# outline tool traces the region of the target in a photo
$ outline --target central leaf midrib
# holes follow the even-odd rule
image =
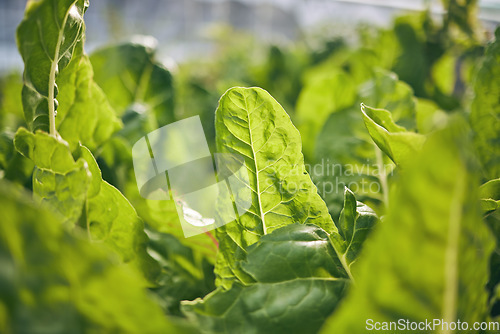
[[[61,26],[57,25],[59,28],[59,32],[55,48],[54,57],[55,58],[51,59],[51,65],[49,75],[48,99],[49,123],[49,134],[56,136],[55,111],[55,102],[54,91],[56,79],[56,70],[59,62],[60,54],[60,48],[64,35],[64,31],[68,17],[72,7],[76,4],[76,0],[75,0],[66,12]],[[57,19],[55,19],[55,20],[57,24]]]
[[[267,229],[266,224],[264,218],[264,213],[262,209],[260,189],[259,178],[259,169],[257,165],[256,153],[253,146],[254,144],[252,134],[252,129],[250,121],[250,113],[248,105],[247,97],[243,96],[245,104],[245,110],[247,114],[248,124],[250,146],[252,153],[253,158],[255,167],[256,183],[256,195],[257,195],[260,217],[262,223],[263,233],[265,236],[267,233]]]
[[[451,199],[448,232],[448,238],[446,247],[444,271],[445,289],[443,296],[443,307],[442,314],[444,321],[451,322],[456,320],[458,284],[458,262],[459,244],[462,215],[461,203],[463,202],[463,195],[465,191],[465,172],[462,168],[457,178],[457,182]],[[448,333],[451,331],[443,331],[443,333]]]

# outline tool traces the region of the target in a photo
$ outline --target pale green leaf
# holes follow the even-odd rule
[[[416,117],[417,129],[419,133],[426,134],[431,132],[443,126],[447,119],[447,115],[444,111],[440,110],[439,106],[433,101],[419,98],[416,104]]]
[[[360,259],[356,284],[339,309],[322,329],[322,333],[366,333],[367,318],[377,322],[388,322],[403,319],[420,322],[426,319],[441,319],[448,322],[462,321],[471,323],[484,320],[487,312],[487,293],[485,287],[488,280],[488,267],[493,241],[489,230],[482,221],[478,206],[477,175],[465,153],[467,136],[465,127],[456,125],[451,128],[434,133],[426,142],[421,152],[417,153],[414,160],[401,173],[397,189],[391,196],[389,211],[364,248],[364,257]]]
[[[0,261],[2,265],[0,272],[0,332],[5,333],[48,333],[55,334],[78,333],[186,333],[165,317],[161,309],[144,291],[142,280],[138,275],[111,260],[113,257],[96,244],[91,245],[80,237],[70,234],[63,226],[56,215],[44,210],[28,199],[28,194],[20,193],[2,181],[0,188],[0,203],[3,220],[0,226]]]
[[[102,91],[93,80],[93,73],[92,66],[87,56],[83,54],[83,43],[79,43],[75,50],[72,60],[65,70],[61,72],[58,78],[59,93],[57,97],[59,102],[59,106],[56,121],[56,127],[59,133],[69,144],[72,151],[76,149],[77,145],[80,143],[93,150],[106,142],[113,133],[120,129],[121,125],[107,99]]]
[[[471,126],[474,131],[474,143],[480,160],[482,164],[484,177],[488,180],[500,177],[500,72],[500,28],[496,30],[496,41],[488,46],[485,59],[475,79],[474,89],[475,97],[472,103],[470,117]]]
[[[144,232],[142,222],[129,202],[117,189],[102,180],[98,166],[89,150],[84,147],[79,148],[80,158],[75,161],[66,142],[41,131],[34,134],[21,127],[17,132],[15,140],[16,149],[22,154],[33,161],[36,167],[33,176],[33,191],[36,199],[48,204],[50,208],[61,215],[66,223],[71,225],[80,224],[87,228],[90,240],[104,243],[113,249],[121,258],[123,262],[130,263],[142,270],[146,278],[153,280],[158,272],[158,268],[146,251],[147,237]]]
[[[119,115],[123,115],[127,110],[132,109],[139,113],[148,113],[148,117],[152,117],[157,126],[163,126],[175,120],[173,111],[174,95],[172,76],[168,70],[159,62],[155,58],[156,46],[157,42],[151,37],[136,37],[132,42],[108,47],[98,50],[91,55],[90,59],[95,72],[94,78],[98,85],[102,88],[113,107]]]
[[[357,260],[362,249],[363,244],[372,231],[378,221],[378,217],[372,209],[356,200],[354,193],[346,187],[345,190],[343,210],[341,212],[337,226],[339,233],[333,233],[330,238],[339,258],[347,272],[352,276],[352,272],[351,268]]]
[[[347,73],[340,69],[331,69],[330,71],[316,75],[309,79],[298,98],[296,110],[296,118],[298,123],[298,127],[304,139],[304,151],[307,156],[313,156],[317,135],[330,114],[348,107],[355,103],[356,95],[356,85]]]
[[[216,272],[218,276],[218,285],[230,286],[229,281],[237,277],[245,283],[252,280],[237,267],[236,260],[244,258],[245,249],[265,235],[280,227],[298,222],[316,224],[330,233],[334,232],[335,228],[325,205],[305,169],[301,149],[301,139],[299,133],[282,107],[264,90],[257,88],[233,88],[224,94],[220,101],[216,114],[217,149],[219,153],[229,153],[241,156],[249,174],[249,182],[246,186],[252,191],[252,203],[246,214],[239,216],[234,222],[234,214],[233,207],[218,207],[217,215],[222,222],[233,221],[217,229],[217,236],[220,242]]]
[[[370,135],[379,148],[393,160],[396,165],[405,164],[413,157],[415,153],[419,151],[427,138],[423,135],[408,131],[403,127],[395,123],[390,112],[383,109],[376,109],[363,105],[361,107],[366,127]]]
[[[14,141],[17,150],[28,159],[32,160],[35,165],[33,176],[33,191],[37,200],[49,204],[51,208],[60,214],[65,223],[71,224],[76,224],[82,213],[91,179],[91,175],[89,171],[87,162],[81,158],[75,162],[69,148],[68,144],[63,140],[49,135],[40,131],[34,134],[21,127],[17,132]]]

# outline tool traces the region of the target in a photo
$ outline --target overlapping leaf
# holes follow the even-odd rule
[[[52,209],[63,217],[65,222],[71,225],[76,224],[83,224],[87,229],[91,240],[105,243],[118,253],[123,261],[132,263],[143,271],[147,279],[153,279],[157,272],[157,267],[146,252],[147,238],[143,230],[143,224],[134,209],[122,194],[115,188],[102,180],[100,171],[91,153],[85,147],[81,147],[81,158],[75,161],[66,142],[40,131],[34,134],[21,127],[16,135],[15,141],[16,149],[22,154],[33,161],[36,167],[33,176],[33,191],[37,199],[49,205]]]
[[[142,281],[136,274],[111,261],[109,255],[103,249],[67,232],[56,215],[44,210],[27,199],[27,194],[21,194],[4,182],[0,185],[0,203],[3,220],[0,226],[0,261],[2,265],[0,272],[0,332],[5,333],[38,333],[47,332],[58,334],[91,332],[122,333],[185,333],[186,329],[182,330],[173,325],[164,315],[160,308],[145,294]]]
[[[220,101],[216,114],[217,149],[219,153],[229,153],[241,156],[249,173],[249,182],[246,186],[252,191],[252,205],[244,215],[238,216],[236,220],[217,229],[217,237],[220,243],[216,272],[218,276],[218,284],[228,287],[235,276],[243,282],[249,282],[253,280],[238,268],[236,261],[244,258],[246,248],[277,228],[297,222],[304,223],[312,223],[323,228],[330,234],[335,228],[324,203],[318,194],[304,167],[300,135],[281,106],[264,90],[257,88],[233,88],[224,94]],[[233,207],[218,207],[218,219],[222,222],[232,221],[235,214]]]
[[[0,132],[0,170],[4,179],[14,183],[24,185],[29,188],[31,184],[31,177],[34,166],[32,162],[20,154],[14,147],[14,134],[9,131]]]
[[[59,133],[69,144],[72,151],[76,149],[80,142],[93,151],[98,147],[107,141],[110,136],[121,128],[121,123],[116,116],[114,111],[103,92],[93,80],[93,70],[88,56],[83,53],[83,43],[79,43],[76,48],[71,63],[58,75],[58,83],[59,91],[58,98],[59,104],[58,113],[56,119],[56,127]]]
[[[185,245],[193,249],[199,255],[205,256],[213,262],[215,258],[216,246],[210,236],[203,234],[194,236],[188,240],[184,238],[174,201],[156,201],[144,199],[139,195],[133,174],[131,151],[131,146],[136,141],[151,131],[176,120],[174,113],[174,91],[172,75],[155,57],[157,41],[150,37],[135,37],[132,42],[107,47],[96,51],[90,57],[95,73],[95,80],[106,94],[112,106],[122,118],[124,126],[102,149],[99,156],[104,173],[107,179],[122,190],[134,205],[141,218],[157,231],[174,235]]]
[[[476,77],[474,87],[475,97],[472,103],[470,117],[471,126],[475,132],[474,137],[475,146],[480,160],[482,164],[484,177],[488,180],[500,177],[500,102],[499,98],[500,94],[500,29],[496,29],[496,41],[488,47],[484,61]]]
[[[330,243],[326,232],[314,225],[296,223],[276,230],[260,238],[258,242],[247,248],[248,254],[246,260],[241,263],[241,268],[256,281],[246,287],[237,282],[227,291],[220,288],[209,295],[202,300],[198,299],[192,302],[184,302],[182,309],[187,316],[198,324],[203,333],[316,333],[326,317],[333,311],[344,294],[349,281],[347,275]]]
[[[360,200],[379,210],[387,199],[389,187],[389,176],[393,173],[394,165],[375,145],[366,130],[359,107],[359,103],[369,103],[378,108],[388,108],[397,122],[413,128],[415,124],[415,103],[412,89],[405,83],[398,80],[397,76],[389,72],[378,70],[372,74],[371,79],[362,83],[357,89],[358,103],[346,109],[338,111],[330,115],[318,137],[311,173],[313,180],[318,187],[327,203],[330,212],[334,217],[338,216],[341,210],[342,198],[346,186],[355,192]]]
[[[87,193],[91,180],[91,175],[86,161],[82,159],[75,161],[66,142],[59,138],[53,137],[40,131],[34,134],[21,127],[16,134],[14,141],[17,150],[25,157],[31,160],[36,165],[33,175],[33,191],[38,200],[48,204],[58,212],[66,223],[71,224],[76,224],[82,214],[87,197]]]
[[[383,109],[376,109],[363,105],[361,107],[363,118],[367,129],[372,139],[382,151],[390,157],[392,161],[398,165],[404,164],[420,150],[426,138],[425,136],[414,132],[407,131],[404,127],[397,125],[394,121],[390,112]]]
[[[365,205],[357,201],[353,192],[347,188],[345,189],[343,210],[341,212],[339,221],[337,225],[339,232],[331,234],[331,240],[337,252],[338,257],[347,273],[352,277],[352,273],[351,266],[353,266],[361,251],[363,244],[371,232],[378,221],[378,217],[372,209]]]
[[[178,239],[174,236],[149,230],[148,233],[150,240],[148,247],[149,252],[154,256],[161,266],[161,273],[158,280],[158,285],[151,290],[159,297],[160,303],[167,313],[180,316],[180,302],[183,300],[193,300],[200,297],[203,297],[215,289],[214,281],[213,264],[208,261],[206,257],[200,257],[196,247],[191,248],[185,245]]]
[[[488,279],[488,260],[494,244],[489,231],[481,220],[478,203],[477,176],[466,153],[466,134],[462,126],[455,125],[451,128],[440,131],[431,136],[413,162],[401,174],[398,189],[392,196],[388,214],[365,248],[365,255],[359,264],[359,278],[342,307],[327,323],[322,333],[365,333],[367,319],[380,322],[402,319],[419,322],[428,319],[441,319],[448,322],[460,320],[471,323],[484,320],[487,312],[487,294],[484,287]]]
[[[94,52],[90,57],[95,73],[95,80],[105,93],[111,104],[118,114],[126,116],[127,111],[132,114],[139,114],[146,113],[146,117],[152,117],[156,126],[163,126],[175,120],[173,112],[174,93],[171,73],[160,63],[155,59],[156,41],[151,37],[138,37],[131,42],[105,48]]]
[[[34,131],[39,129],[48,132],[55,133],[55,126],[54,119],[57,107],[56,97],[58,88],[56,82],[57,75],[68,65],[72,57],[75,46],[84,37],[84,26],[83,15],[88,5],[88,0],[45,0],[28,2],[25,16],[17,31],[17,43],[25,65],[23,94],[23,104],[26,120],[30,129]]]
[[[29,2],[24,20],[18,28],[17,37],[20,51],[25,64],[23,94],[23,106],[26,120],[30,129],[34,131],[39,129],[55,135],[56,128],[74,151],[80,142],[94,150],[120,128],[120,123],[100,88],[94,83],[92,67],[88,58],[83,52],[84,28],[83,14],[88,6],[88,0],[69,0],[62,1],[46,0]]]

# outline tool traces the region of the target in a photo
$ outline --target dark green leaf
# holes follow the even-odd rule
[[[152,290],[159,298],[161,304],[168,314],[181,315],[180,310],[180,302],[183,300],[192,300],[196,298],[203,297],[215,289],[213,267],[205,258],[191,248],[184,245],[175,237],[168,234],[148,231],[148,235],[150,239],[148,250],[159,263],[162,270],[157,282],[158,286],[152,289]]]
[[[160,309],[144,291],[142,279],[133,272],[111,261],[112,257],[97,245],[91,245],[80,237],[72,235],[65,230],[58,217],[29,201],[26,194],[21,194],[7,184],[2,183],[0,187],[0,203],[3,220],[0,226],[0,260],[2,264],[0,272],[0,332],[5,333],[49,333],[53,334],[82,333],[185,333],[169,322]]]
[[[314,333],[318,331],[325,318],[333,311],[344,294],[348,281],[347,276],[330,243],[326,232],[314,225],[296,223],[278,229],[263,237],[256,243],[248,248],[248,257],[240,266],[258,282],[246,286],[236,283],[227,291],[220,288],[203,299],[183,303],[183,310],[190,320],[197,322],[203,333]]]

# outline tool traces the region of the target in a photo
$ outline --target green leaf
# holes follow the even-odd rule
[[[487,49],[485,58],[481,67],[475,79],[474,87],[475,97],[471,106],[470,120],[471,126],[474,131],[474,142],[478,155],[483,167],[483,171],[484,177],[488,180],[500,177],[500,103],[499,99],[500,93],[500,28],[495,31],[496,38],[495,42],[489,45]]]
[[[240,216],[234,221],[217,229],[217,237],[220,242],[216,271],[218,278],[217,285],[228,287],[235,276],[243,282],[249,282],[253,280],[238,268],[236,260],[244,258],[246,248],[277,228],[297,222],[317,224],[329,233],[336,231],[325,205],[305,169],[301,149],[301,141],[299,133],[282,107],[264,90],[257,88],[232,88],[222,96],[216,114],[217,152],[222,153],[229,153],[238,155],[244,158],[244,163],[249,172],[249,182],[246,186],[252,191],[252,204],[245,214]],[[217,213],[222,222],[234,220],[234,207],[218,208]]]
[[[181,227],[179,218],[174,201],[160,201],[143,199],[142,197],[136,196],[133,203],[141,217],[147,222],[149,226],[159,232],[173,234],[183,245],[192,249],[196,254],[204,256],[211,262],[214,263],[217,251],[217,243],[213,235],[215,231],[210,231],[187,238],[186,239]],[[135,184],[134,190],[138,188]]]
[[[58,112],[56,119],[56,126],[59,133],[69,144],[72,151],[74,151],[80,143],[93,150],[105,143],[114,132],[121,128],[121,123],[117,118],[114,111],[103,92],[93,80],[93,73],[92,66],[88,57],[83,54],[83,43],[79,43],[75,50],[72,60],[65,70],[61,72],[58,78],[59,95],[58,96],[59,105]]]
[[[325,318],[333,311],[344,294],[349,281],[330,243],[326,232],[315,225],[295,223],[273,231],[248,248],[248,257],[240,266],[257,281],[247,286],[236,283],[227,291],[220,288],[202,299],[198,299],[192,302],[183,302],[182,309],[188,318],[198,324],[203,333],[314,333],[318,331]]]
[[[187,238],[185,238],[179,219],[178,213],[174,201],[160,201],[144,199],[140,194],[137,186],[133,170],[132,155],[132,150],[130,145],[125,138],[119,136],[115,136],[103,146],[98,159],[104,178],[121,190],[126,197],[132,204],[140,218],[152,229],[158,232],[171,234],[177,238],[183,245],[192,249],[196,255],[206,257],[210,263],[214,263],[217,251],[217,243],[213,235],[215,231],[210,231]]]
[[[450,27],[455,26],[470,37],[474,37],[476,30],[478,26],[477,12],[478,10],[477,6],[478,0],[466,0],[462,1],[456,0],[442,0],[446,13],[444,20],[444,25],[447,30]]]
[[[412,88],[406,83],[399,80],[397,75],[391,72],[376,69],[371,79],[361,84],[358,90],[358,100],[364,104],[391,111],[392,118],[401,125],[411,129],[415,128],[415,116],[416,106],[414,94]]]
[[[337,254],[344,267],[352,278],[352,272],[351,268],[357,260],[362,248],[363,244],[372,231],[378,221],[378,217],[372,209],[356,200],[354,193],[346,187],[344,198],[344,206],[341,212],[339,221],[337,225],[339,232],[331,235],[331,241],[338,253]]]
[[[31,160],[28,159],[23,156],[15,149],[14,142],[14,134],[9,131],[0,132],[0,178],[7,180],[13,183],[23,185],[26,187],[30,188],[32,174],[34,166]]]
[[[435,62],[431,70],[432,81],[440,93],[450,96],[454,93],[456,82],[461,78],[457,78],[457,68],[460,64],[458,58],[454,52],[447,52]]]
[[[390,180],[394,170],[394,165],[375,145],[367,132],[358,104],[349,108],[333,113],[326,122],[318,138],[313,164],[310,172],[313,180],[327,204],[331,215],[335,218],[340,214],[345,187],[350,188],[357,196],[359,200],[382,212],[387,202]],[[390,108],[396,121],[410,127],[414,126],[415,103],[412,89],[406,84],[398,80],[395,74],[381,70],[376,70],[371,76],[358,87],[358,102],[370,103],[378,108]]]
[[[310,168],[311,177],[318,188],[319,192],[326,202],[330,213],[333,217],[338,217],[341,212],[345,186],[352,189],[361,200],[377,209],[383,200],[383,190],[380,184],[381,172],[390,171],[389,166],[394,167],[389,158],[384,161],[377,161],[376,147],[369,136],[364,126],[362,118],[357,108],[350,108],[332,114],[326,123],[318,138],[314,163]]]
[[[155,120],[157,127],[172,123],[175,119],[173,112],[174,100],[174,93],[171,73],[164,66],[155,59],[156,46],[157,42],[151,36],[137,37],[133,42],[103,48],[93,53],[90,58],[95,72],[94,78],[98,85],[103,89],[111,104],[118,114],[122,115],[132,107],[136,109],[141,113],[145,112]],[[142,106],[142,108],[133,107],[134,104]]]
[[[41,130],[55,134],[55,124],[54,119],[57,107],[56,97],[58,88],[56,82],[57,74],[63,71],[70,61],[76,44],[84,37],[84,26],[83,15],[88,5],[88,0],[44,0],[42,1],[29,1],[26,8],[25,16],[17,30],[17,41],[20,53],[25,64],[24,79],[24,86],[22,92],[22,98],[26,121],[32,131]]]
[[[21,125],[25,124],[21,96],[22,88],[23,86],[22,75],[15,71],[1,78],[0,79],[0,129],[6,130],[14,132]]]
[[[75,162],[67,143],[60,139],[40,131],[34,134],[21,127],[16,134],[15,141],[16,149],[22,154],[33,161],[36,167],[33,176],[33,191],[37,199],[48,204],[51,209],[61,215],[65,223],[72,225],[81,224],[87,229],[90,240],[104,243],[113,249],[121,258],[123,262],[130,263],[141,269],[147,279],[153,280],[158,272],[158,268],[146,251],[147,237],[144,232],[142,222],[129,202],[117,189],[102,180],[98,166],[89,150],[85,147],[81,147],[79,159]]]
[[[500,178],[498,179],[491,180],[480,186],[480,190],[481,206],[484,212],[489,212],[497,210],[500,206]]]
[[[123,262],[130,263],[141,270],[147,279],[151,280],[155,280],[160,270],[155,262],[146,251],[148,239],[144,231],[144,225],[142,221],[138,216],[134,208],[120,191],[102,179],[98,165],[91,153],[86,147],[80,146],[80,156],[87,161],[89,169],[92,173],[91,185],[87,194],[87,198],[85,212],[86,225],[89,235],[89,239],[95,242],[103,242],[111,247],[121,258]]]
[[[326,73],[321,73],[312,77],[305,85],[298,98],[296,110],[296,117],[299,125],[298,127],[304,139],[304,152],[308,157],[313,155],[317,135],[330,114],[353,105],[356,98],[356,88],[355,84],[347,73],[340,69],[333,69]]]
[[[49,135],[40,131],[34,134],[21,127],[17,132],[14,141],[17,150],[24,156],[32,161],[35,165],[35,169],[33,173],[33,191],[37,200],[47,204],[60,214],[63,221],[71,225],[76,224],[82,213],[91,179],[91,175],[89,171],[87,162],[81,158],[75,162],[67,144],[64,140]]]
[[[161,273],[157,282],[157,287],[151,289],[159,298],[163,307],[167,313],[181,316],[180,307],[181,300],[192,300],[198,298],[203,297],[215,289],[214,280],[213,265],[208,262],[205,257],[201,256],[191,248],[184,245],[175,237],[171,235],[148,230],[148,235],[150,239],[148,250],[161,265]]]
[[[28,199],[28,194],[20,193],[3,181],[0,186],[0,203],[3,220],[0,226],[0,261],[2,265],[0,272],[0,332],[5,333],[91,333],[185,333],[170,322],[163,314],[161,308],[153,302],[143,289],[142,279],[133,272],[111,261],[112,256],[96,244],[91,245],[86,241],[69,233],[63,226],[56,215],[44,210]]]
[[[393,162],[397,165],[405,164],[420,150],[426,138],[425,136],[417,133],[407,131],[404,127],[397,125],[394,121],[390,112],[383,109],[375,109],[362,104],[361,108],[365,124],[368,131],[373,140],[382,151],[389,156]]]
[[[391,194],[391,200],[388,213],[364,248],[364,257],[360,259],[356,284],[339,309],[322,329],[322,333],[365,333],[368,318],[377,322],[406,320],[419,322],[428,319],[441,319],[447,322],[461,321],[471,323],[484,320],[487,312],[487,295],[485,287],[488,277],[488,264],[493,245],[491,234],[482,221],[477,202],[477,176],[467,155],[466,131],[464,126],[455,124],[450,128],[437,132],[429,137],[422,150],[401,174],[397,190]]]
[[[417,129],[419,133],[425,134],[429,133],[438,128],[442,127],[446,121],[447,115],[444,111],[440,110],[438,105],[434,101],[425,99],[419,98],[416,105],[416,117]]]

